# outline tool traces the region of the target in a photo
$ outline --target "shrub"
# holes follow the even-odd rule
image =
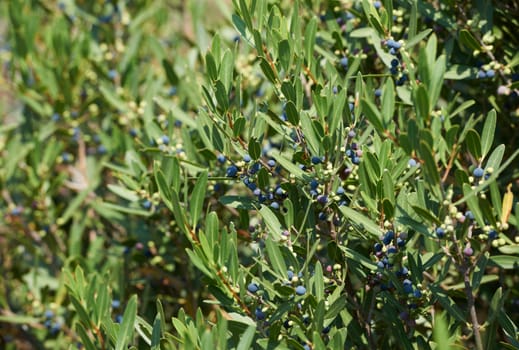
[[[18,339],[21,330],[32,343],[59,348],[76,341],[87,349],[137,347],[168,348],[422,348],[426,349],[518,347],[518,207],[515,199],[517,175],[517,66],[514,7],[509,3],[500,8],[487,4],[457,6],[415,1],[289,2],[233,1],[233,9],[192,1],[188,5],[146,1],[111,3],[61,3],[53,7],[17,0],[3,6],[10,23],[9,49],[5,54],[7,78],[21,108],[10,113],[1,132],[1,178],[4,198],[2,230],[3,272],[7,277],[0,321],[10,325],[3,342]],[[221,12],[222,21],[204,17],[205,11]],[[190,20],[175,27],[182,14],[189,14]]]

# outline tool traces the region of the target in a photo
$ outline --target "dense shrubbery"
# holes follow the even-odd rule
[[[235,0],[232,7],[223,2],[183,1],[79,1],[45,2],[14,0],[0,4],[7,31],[0,55],[3,67],[0,107],[3,121],[0,131],[0,185],[2,192],[0,234],[2,281],[0,289],[0,343],[3,348],[135,348],[209,348],[380,349],[518,348],[519,294],[519,208],[517,202],[518,161],[518,7],[512,1],[495,7],[490,1],[454,3],[412,1],[299,1]]]

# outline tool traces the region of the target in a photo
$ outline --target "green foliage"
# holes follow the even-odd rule
[[[25,342],[36,348],[137,348],[298,349],[383,348],[424,349],[518,347],[519,302],[519,209],[517,202],[518,111],[516,9],[511,3],[496,8],[488,1],[454,5],[423,1],[304,1],[232,0],[232,4],[216,1],[90,1],[37,2],[14,0],[0,4],[0,22],[8,23],[0,59],[4,65],[0,104],[4,116],[0,134],[0,187],[2,191],[0,241],[3,280],[0,290],[0,344],[10,350]]]

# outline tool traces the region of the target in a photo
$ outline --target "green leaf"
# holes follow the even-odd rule
[[[485,252],[478,260],[476,266],[472,275],[472,287],[475,291],[476,290],[478,289],[482,281],[482,279],[485,273],[486,266],[488,262],[489,257],[489,253]]]
[[[428,144],[424,140],[420,140],[419,154],[423,161],[423,166],[425,178],[428,184],[432,187],[436,187],[440,183],[440,179],[439,175],[436,161]]]
[[[160,350],[160,346],[161,334],[162,333],[161,328],[161,319],[158,314],[155,318],[151,337],[151,342],[150,347],[151,345],[151,350]]]
[[[255,210],[257,206],[256,207],[256,202],[251,198],[246,196],[228,195],[218,198],[219,202],[223,204],[232,208],[248,210]]]
[[[228,48],[224,54],[222,60],[219,71],[219,77],[222,82],[223,86],[225,87],[225,91],[231,91],[231,86],[233,79],[234,64],[235,62],[233,53]]]
[[[382,102],[382,115],[384,127],[387,129],[391,122],[393,118],[394,111],[395,105],[395,89],[393,79],[387,79],[383,89]]]
[[[487,155],[492,145],[494,139],[494,135],[496,126],[496,112],[493,108],[487,115],[484,126],[482,131],[481,142],[481,154],[483,158]]]
[[[450,316],[454,318],[458,321],[463,323],[466,321],[465,316],[460,308],[456,304],[440,287],[436,286],[430,286],[430,290],[432,291],[434,297],[437,298],[440,303]]]
[[[73,305],[76,312],[78,313],[80,322],[82,322],[83,325],[89,329],[92,325],[92,322],[89,315],[88,314],[85,307],[83,305],[74,295],[69,294],[70,299]]]
[[[166,205],[170,210],[173,210],[172,203],[172,194],[171,190],[167,184],[167,182],[163,173],[159,168],[158,163],[155,163],[154,170],[155,179],[161,198]]]
[[[215,59],[214,58],[212,54],[208,51],[205,58],[206,64],[206,70],[208,75],[212,81],[216,81],[218,78],[218,72]]]
[[[309,66],[312,61],[313,61],[313,49],[315,42],[317,26],[317,20],[315,16],[314,15],[306,24],[305,34],[304,39],[304,43],[305,55],[306,61]]]
[[[192,221],[192,227],[196,227],[197,224],[202,211],[206,193],[207,189],[207,185],[208,175],[207,171],[203,171],[199,176],[192,192],[190,202],[190,213]]]
[[[313,279],[314,289],[314,296],[316,297],[316,301],[319,302],[324,299],[324,285],[323,272],[321,264],[318,260],[315,266]]]
[[[300,116],[295,105],[292,101],[288,101],[285,106],[285,112],[288,120],[292,125],[297,126],[299,125]]]
[[[259,212],[262,217],[264,222],[269,230],[269,235],[273,240],[278,241],[281,237],[281,233],[283,229],[276,215],[266,206],[262,205]]]
[[[479,135],[474,129],[469,129],[467,132],[465,140],[466,142],[467,147],[470,152],[477,160],[481,159],[481,151],[482,147]]]
[[[275,73],[273,69],[269,63],[264,57],[260,57],[260,67],[263,72],[265,76],[271,83],[276,84],[278,80]]]
[[[499,255],[495,255],[490,257],[489,262],[491,264],[494,266],[498,266],[504,269],[510,270],[519,268],[519,257],[515,256]]]
[[[477,40],[468,30],[464,29],[460,31],[459,36],[459,41],[466,47],[473,50],[481,50],[481,46]]]
[[[362,98],[364,99],[361,99],[362,110],[363,110],[368,120],[378,132],[382,134],[384,132],[384,128],[383,124],[382,117],[380,114],[380,112],[377,108],[370,100],[366,99]]]
[[[248,150],[250,157],[254,160],[258,160],[261,156],[261,146],[259,142],[254,138],[250,138],[248,145]]]
[[[173,68],[172,64],[167,59],[163,59],[162,62],[163,67],[165,71],[168,82],[173,86],[174,86],[178,85],[179,79]]]
[[[117,336],[117,341],[115,346],[115,350],[122,350],[126,348],[128,343],[131,343],[135,326],[135,322],[137,310],[137,296],[133,295],[129,300],[126,306],[125,311],[123,315],[123,320]]]
[[[451,347],[449,339],[450,337],[448,329],[448,323],[445,316],[445,311],[436,313],[435,312],[433,332],[433,337],[436,344],[437,349],[447,349],[445,350],[454,349]]]
[[[369,269],[376,269],[376,265],[370,260],[366,258],[366,257],[359,253],[354,250],[347,247],[340,246],[340,248],[344,253],[345,257],[359,263]]]
[[[184,214],[184,210],[181,208],[180,204],[180,200],[178,196],[178,194],[175,189],[172,189],[172,193],[171,191],[172,197],[171,201],[172,207],[172,211],[174,215],[177,225],[184,234],[190,239],[192,239],[192,238],[186,223],[186,219]]]
[[[430,83],[428,84],[429,106],[433,108],[436,106],[443,86],[446,67],[446,55],[441,55],[436,61],[432,70],[432,74],[430,78]]]
[[[240,339],[240,340],[237,346],[237,350],[246,350],[250,349],[254,339],[256,331],[256,327],[253,325],[249,325],[245,331],[245,332],[241,334]]]
[[[271,155],[288,173],[294,175],[297,179],[306,181],[309,177],[302,169],[291,161],[287,159],[279,152],[273,152]]]
[[[450,66],[449,70],[445,73],[444,78],[450,80],[457,80],[472,79],[476,78],[478,73],[478,69],[474,67],[454,64],[455,65]]]
[[[121,197],[129,201],[134,202],[139,200],[139,196],[133,191],[121,186],[110,184],[107,185],[107,186],[109,190]]]
[[[96,347],[90,338],[83,325],[78,323],[76,327],[82,342],[82,345],[86,347],[84,348],[87,350],[98,350],[98,347]]]
[[[429,35],[432,31],[432,29],[426,29],[409,39],[405,44],[406,49],[408,49],[414,46],[419,43]],[[416,2],[414,2],[413,6],[415,6]]]
[[[186,248],[186,252],[188,255],[190,261],[196,267],[203,273],[210,278],[214,278],[214,276],[209,270],[207,267],[207,261],[202,260],[197,252],[194,252],[193,250]]]
[[[273,270],[277,272],[279,276],[285,276],[287,272],[287,268],[281,251],[278,246],[278,244],[272,238],[268,237],[265,240],[266,250]]]
[[[364,230],[373,236],[373,237],[378,239],[383,233],[382,229],[373,221],[367,217],[355,210],[349,207],[343,206],[339,206],[339,209],[347,220],[349,220],[360,226]]]
[[[413,91],[413,95],[416,109],[417,119],[421,124],[428,120],[430,111],[429,99],[427,91],[424,85],[420,85]]]
[[[474,195],[470,195],[470,194],[472,190],[470,186],[470,185],[466,184],[463,184],[463,192],[465,197],[467,197],[466,201],[469,208],[474,215],[474,216],[480,227],[484,227],[485,226],[485,222],[482,213],[480,209],[479,201],[478,197]]]
[[[0,315],[0,323],[23,324],[38,323],[41,319],[29,316],[13,314],[11,314],[8,316]]]

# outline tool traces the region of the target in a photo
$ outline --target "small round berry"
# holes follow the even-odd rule
[[[118,323],[122,323],[123,317],[123,316],[119,314],[119,316],[118,314],[115,318],[115,322]]]
[[[493,69],[489,69],[491,70],[488,70],[485,74],[487,78],[491,78],[495,76],[495,71]]]
[[[498,235],[496,231],[495,230],[491,230],[488,234],[488,238],[491,240],[492,240],[496,239]]]
[[[278,202],[272,202],[270,205],[271,208],[277,210],[281,207],[280,206]]]
[[[302,296],[300,295],[304,295],[306,293],[306,289],[305,287],[300,285],[301,286],[297,286],[295,290],[296,294]]]
[[[151,201],[147,200],[144,200],[142,203],[142,207],[145,209],[150,209],[152,205]]]
[[[408,294],[413,292],[412,282],[408,279],[405,279],[403,282],[403,288],[405,293]]]
[[[109,69],[108,76],[110,79],[114,79],[116,78],[118,74],[116,70],[115,69],[111,69],[110,71]]]
[[[120,307],[121,304],[119,300],[118,299],[114,299],[111,304],[112,308],[116,309]]]
[[[394,236],[394,232],[392,231],[387,231],[383,238],[383,242],[386,246],[387,245],[393,240]]]
[[[443,228],[439,227],[436,230],[436,234],[438,238],[443,238],[445,234],[445,230]]]
[[[287,277],[290,282],[294,276],[294,272],[292,270],[288,270],[287,273]]]
[[[266,315],[265,314],[261,309],[261,308],[257,307],[255,311],[255,315],[258,320],[261,320],[265,319]]]
[[[218,154],[217,158],[218,162],[222,164],[226,162],[226,157],[222,154]]]
[[[244,162],[248,163],[252,160],[251,159],[250,155],[246,154],[243,158]]]
[[[274,167],[276,165],[276,161],[272,159],[267,162],[267,163],[270,167]]]
[[[317,201],[322,204],[326,204],[328,201],[328,196],[326,195],[320,195],[317,197]]]
[[[44,314],[44,315],[47,320],[53,318],[54,316],[54,312],[51,310],[46,310]]]
[[[344,68],[346,69],[348,65],[348,58],[346,57],[342,57],[340,60],[340,65]]]
[[[482,79],[486,77],[486,73],[483,70],[479,70],[477,76],[478,79]]]
[[[379,252],[381,251],[383,247],[382,244],[377,242],[376,244],[375,242],[374,248],[375,252]]]
[[[232,165],[227,168],[226,175],[228,177],[236,177],[238,170],[238,168],[234,165]]]
[[[311,161],[314,165],[316,165],[322,163],[322,158],[317,156],[312,156]]]
[[[259,289],[259,286],[255,283],[252,282],[248,285],[247,290],[252,293],[256,293]]]
[[[408,162],[408,166],[411,167],[413,167],[417,165],[417,163],[415,159],[411,158]]]
[[[341,186],[339,186],[336,191],[337,196],[338,195],[341,195],[345,193],[345,191],[343,187]]]
[[[382,90],[380,89],[376,89],[374,92],[375,97],[381,97],[382,93]]]
[[[474,252],[472,248],[469,246],[467,246],[463,251],[463,252],[467,257],[472,256]]]
[[[348,132],[348,137],[350,138],[354,138],[356,135],[355,131],[351,130]]]
[[[478,168],[474,169],[473,174],[474,177],[479,178],[483,177],[484,173],[484,170],[480,167],[476,167]]]
[[[395,58],[393,59],[392,59],[390,63],[392,67],[398,67],[399,65],[399,60]]]

